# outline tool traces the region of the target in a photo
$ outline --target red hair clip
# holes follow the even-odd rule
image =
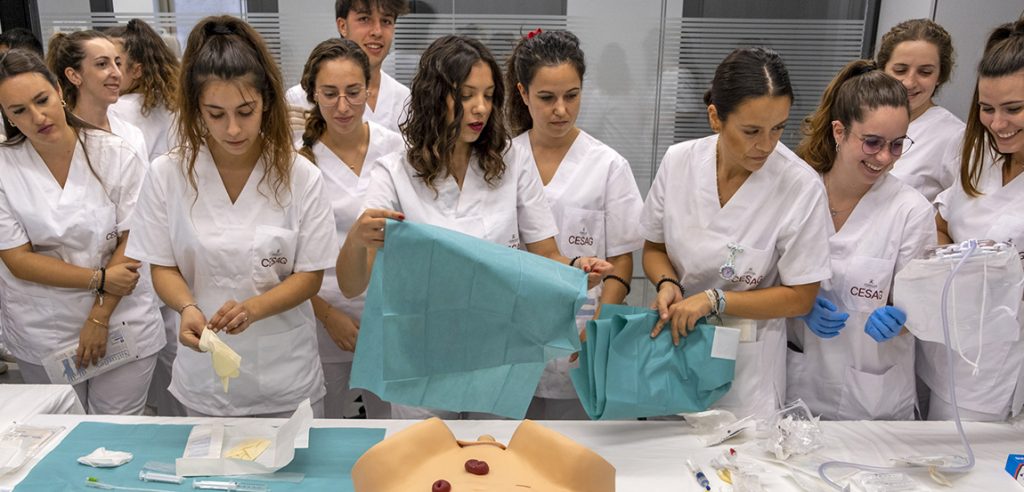
[[[536,30],[530,32],[526,34],[526,39],[531,39],[536,36],[542,33],[543,32],[541,28],[537,28]]]

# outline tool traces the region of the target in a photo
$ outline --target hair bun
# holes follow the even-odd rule
[[[207,24],[205,30],[207,34],[214,35],[228,35],[235,34],[235,30],[229,24],[218,22],[212,22]]]

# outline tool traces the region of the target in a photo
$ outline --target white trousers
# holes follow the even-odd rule
[[[157,353],[147,357],[130,362],[78,384],[73,387],[88,414],[142,415],[145,407],[148,390],[157,360]],[[18,360],[18,365],[25,383],[30,384],[50,384],[51,382],[43,366]]]

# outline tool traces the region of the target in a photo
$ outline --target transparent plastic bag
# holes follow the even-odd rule
[[[32,459],[52,438],[64,430],[64,427],[41,427],[25,425],[15,425],[4,432],[0,437],[0,477],[19,469]]]
[[[761,442],[763,448],[780,460],[785,460],[794,455],[803,455],[818,449],[824,445],[824,435],[819,423],[819,419],[811,414],[810,410],[802,400],[798,399],[769,418],[758,428],[759,433],[763,438]]]

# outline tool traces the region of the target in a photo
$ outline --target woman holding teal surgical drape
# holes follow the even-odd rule
[[[535,166],[528,165],[521,156],[507,151],[508,142],[501,114],[505,91],[499,67],[487,48],[474,39],[460,36],[445,36],[437,40],[424,52],[417,75],[413,81],[409,117],[403,128],[408,150],[382,157],[369,169],[371,182],[364,202],[364,211],[346,238],[337,262],[339,285],[343,294],[353,298],[366,290],[376,249],[384,245],[384,224],[386,219],[408,220],[436,225],[511,247],[524,243],[530,252],[589,271],[591,287],[612,267],[607,261],[592,257],[568,259],[560,253],[554,239],[557,229],[544,198],[542,186]],[[418,418],[432,415],[457,416],[453,414],[393,405],[391,414],[397,418]]]
[[[710,90],[705,95],[710,123],[715,135],[674,145],[668,149],[647,198],[641,218],[641,233],[645,240],[643,259],[644,271],[658,289],[655,306],[661,317],[651,335],[655,337],[667,328],[676,343],[702,317],[718,313],[726,326],[742,329],[733,388],[715,405],[741,415],[770,413],[780,406],[785,390],[785,319],[809,312],[821,281],[830,278],[827,236],[827,211],[823,186],[814,171],[779,141],[794,97],[788,73],[779,54],[762,48],[735,49],[717,68]]]

